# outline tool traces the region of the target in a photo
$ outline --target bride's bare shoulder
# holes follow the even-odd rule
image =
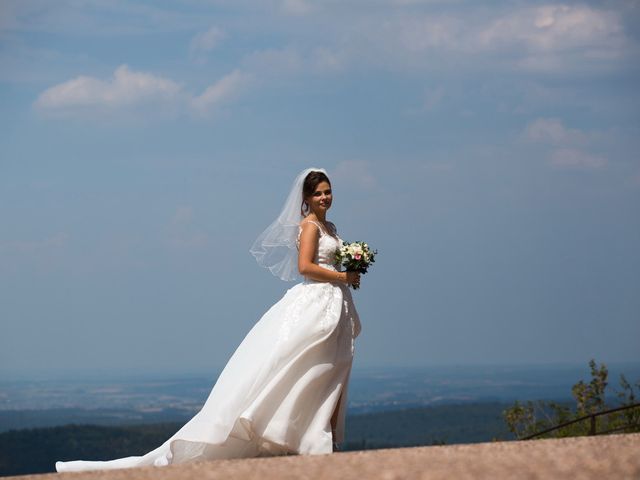
[[[319,228],[316,222],[311,219],[305,218],[300,221],[299,226],[304,229],[304,225],[312,225],[309,227],[306,228],[313,229],[317,229]]]

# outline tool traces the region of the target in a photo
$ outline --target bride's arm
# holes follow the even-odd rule
[[[342,282],[347,283],[350,279],[347,272],[338,272],[320,266],[314,263],[318,241],[319,227],[311,222],[305,222],[302,227],[302,231],[300,237],[300,243],[298,259],[298,269],[301,275],[317,281]]]

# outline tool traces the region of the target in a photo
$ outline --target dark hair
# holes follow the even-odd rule
[[[302,194],[301,214],[304,218],[305,214],[305,206],[306,204],[307,215],[309,212],[309,206],[305,199],[312,195],[313,195],[318,184],[322,182],[327,182],[331,187],[331,183],[327,175],[320,171],[311,171],[305,178],[303,185]]]

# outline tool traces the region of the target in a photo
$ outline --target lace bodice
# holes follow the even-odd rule
[[[332,231],[330,232],[325,231],[324,227],[320,223],[313,220],[304,220],[310,222],[311,222],[317,225],[320,232],[320,236],[318,240],[318,246],[314,262],[319,265],[332,270],[341,271],[335,264],[335,252],[342,244],[342,240],[337,233],[335,225],[331,222],[327,222]],[[299,251],[300,243],[300,238],[302,230],[302,226],[299,226],[298,233],[296,241],[296,245]]]

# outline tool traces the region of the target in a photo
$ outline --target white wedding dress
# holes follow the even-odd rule
[[[212,459],[298,454],[324,454],[333,452],[333,441],[343,442],[348,388],[354,350],[354,340],[361,332],[361,324],[348,287],[344,282],[322,282],[306,279],[286,291],[283,297],[265,313],[249,332],[233,354],[217,380],[201,410],[168,440],[156,449],[142,456],[133,456],[107,461],[59,461],[55,464],[57,472],[127,468],[152,465],[159,466]],[[320,231],[315,264],[337,271],[333,263],[333,253],[342,243],[333,224],[330,232],[325,232],[319,223]],[[337,420],[334,439],[331,428],[331,419],[337,407]],[[297,243],[299,249],[300,226]]]

